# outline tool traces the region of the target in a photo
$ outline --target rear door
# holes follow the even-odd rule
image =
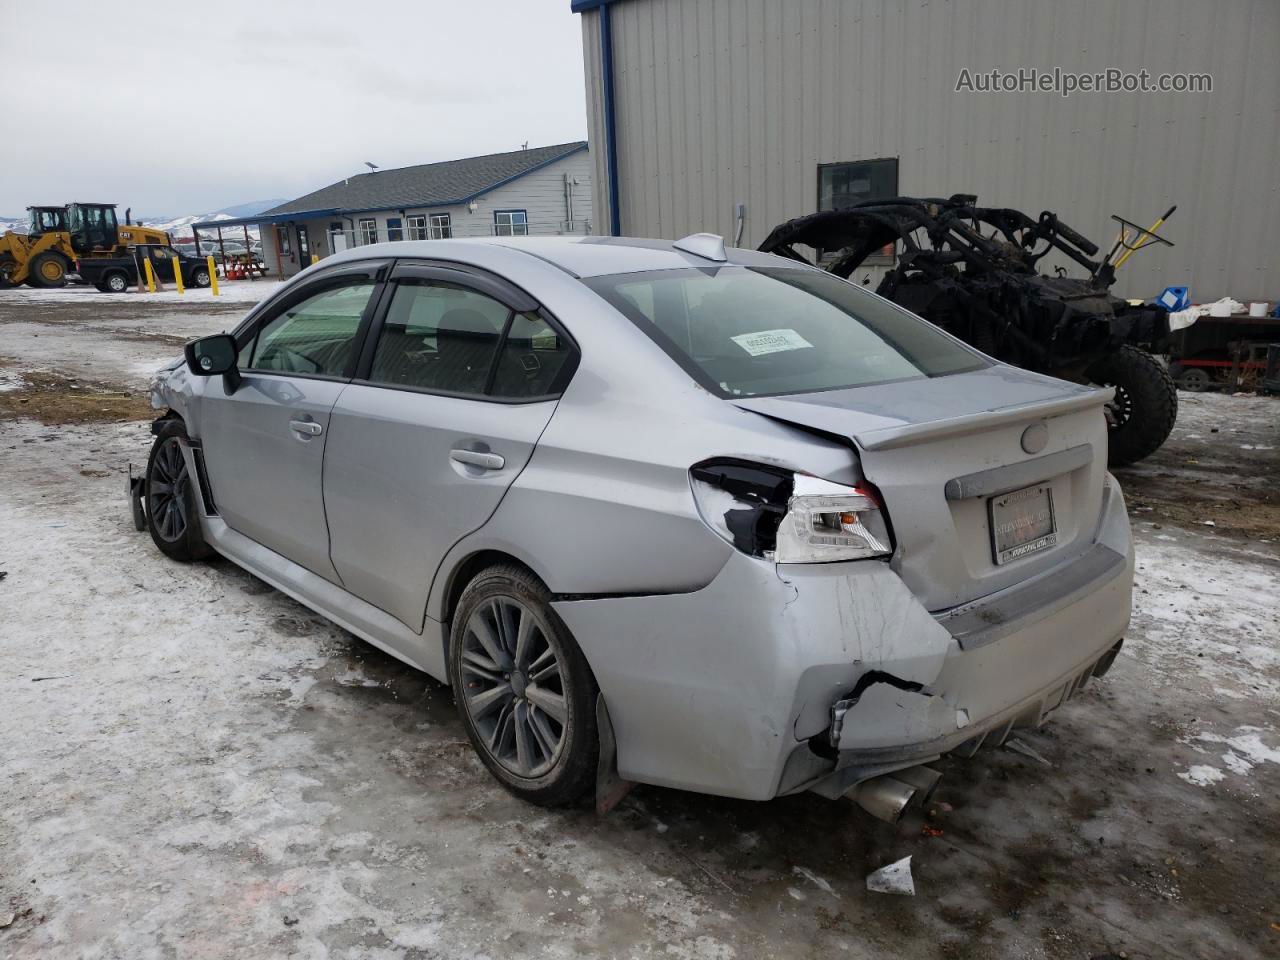
[[[332,412],[324,461],[324,501],[329,524],[332,562],[347,589],[418,631],[422,628],[427,592],[445,554],[458,540],[485,524],[530,456],[576,363],[576,350],[569,338],[528,296],[487,275],[456,269],[409,264],[396,267],[383,316],[374,324],[357,379],[342,394]]]
[[[241,384],[232,394],[226,394],[220,382],[211,382],[201,402],[199,427],[212,494],[217,510],[231,528],[330,581],[342,583],[330,560],[321,479],[324,452],[332,407],[356,369],[360,346],[380,290],[378,275],[385,263],[375,262],[335,268],[311,282],[285,292],[278,302],[269,305],[237,339],[240,349]]]

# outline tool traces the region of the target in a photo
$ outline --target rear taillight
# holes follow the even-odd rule
[[[703,462],[690,469],[693,493],[701,516],[713,530],[744,553],[786,563],[829,562],[888,556],[893,550],[882,502],[873,487],[847,487],[809,475],[742,461],[719,460]]]
[[[787,513],[778,531],[775,558],[778,562],[826,562],[887,556],[892,550],[882,506],[871,490],[858,487],[849,487],[797,473]]]

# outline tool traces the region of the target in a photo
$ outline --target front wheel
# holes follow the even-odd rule
[[[474,749],[494,777],[513,794],[533,803],[550,806],[569,804],[583,796],[594,784],[599,747],[595,715],[596,683],[582,652],[550,605],[547,587],[522,567],[503,565],[484,570],[465,588],[452,621],[449,673],[461,719]]]
[[[182,446],[186,439],[185,427],[180,420],[169,420],[159,429],[148,459],[143,494],[147,527],[156,546],[170,558],[184,562],[200,559],[208,555],[210,551],[200,531],[196,500],[196,487],[191,478]]]
[[[42,288],[59,288],[65,286],[66,282],[67,265],[62,256],[51,251],[46,251],[33,258],[29,265],[28,283],[34,286]]]
[[[1089,377],[1094,383],[1115,388],[1115,398],[1107,407],[1109,462],[1112,466],[1122,466],[1144,459],[1160,447],[1170,434],[1177,415],[1177,387],[1165,367],[1151,354],[1133,345],[1124,344],[1089,369]]]

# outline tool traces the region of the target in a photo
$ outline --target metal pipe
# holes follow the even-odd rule
[[[897,822],[916,793],[916,788],[890,775],[883,775],[858,783],[848,795],[855,802],[867,812],[881,820],[892,823]]]
[[[598,9],[600,30],[603,113],[605,132],[606,171],[610,234],[617,237],[621,234],[617,138],[616,132],[612,28],[609,4],[603,4]]]

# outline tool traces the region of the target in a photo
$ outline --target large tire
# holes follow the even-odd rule
[[[191,279],[191,284],[193,287],[204,288],[209,287],[211,283],[210,275],[207,267],[203,266],[197,268],[192,272]]]
[[[1088,370],[1092,382],[1116,388],[1116,399],[1107,409],[1109,428],[1108,440],[1110,466],[1121,466],[1133,463],[1150,455],[1162,445],[1172,430],[1177,415],[1177,391],[1175,383],[1163,365],[1151,354],[1133,345],[1124,344]]]
[[[180,442],[186,440],[185,427],[181,420],[173,419],[165,422],[158,431],[148,459],[143,490],[147,528],[156,546],[170,558],[183,562],[189,562],[207,557],[211,552],[200,531],[196,498],[196,487],[188,473]]]
[[[578,800],[594,785],[599,749],[595,710],[598,687],[580,648],[551,607],[547,588],[527,570],[513,565],[499,565],[480,572],[464,590],[452,620],[448,668],[459,713],[471,743],[485,766],[506,789],[524,800],[546,806],[564,805]]]
[[[17,268],[17,262],[11,257],[7,256],[0,259],[0,290],[11,288],[16,285],[12,282],[12,277]]]
[[[43,288],[59,288],[66,285],[67,263],[64,257],[54,251],[45,251],[32,258],[28,266],[28,283],[34,287]]]

